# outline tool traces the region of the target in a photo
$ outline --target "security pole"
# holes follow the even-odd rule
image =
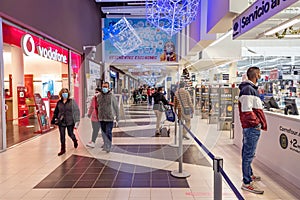
[[[214,178],[214,200],[222,200],[222,176],[220,172],[220,168],[223,167],[223,159],[219,157],[215,157],[213,161]]]
[[[174,147],[178,147],[177,142],[177,128],[178,124],[177,121],[178,119],[176,115],[175,116],[175,122],[174,137],[174,144],[169,144],[169,146]]]
[[[179,156],[179,167],[178,171],[176,170],[173,171],[172,170],[171,175],[178,178],[185,178],[190,176],[189,172],[183,171],[183,146],[182,139],[183,141],[182,135],[183,127],[182,122],[183,121],[179,120],[179,152],[178,150]]]

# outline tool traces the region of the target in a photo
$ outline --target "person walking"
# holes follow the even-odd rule
[[[254,176],[251,165],[255,154],[258,141],[262,130],[267,130],[267,125],[265,115],[264,115],[262,102],[259,96],[257,82],[261,78],[260,71],[259,67],[250,67],[247,71],[248,80],[241,83],[239,87],[240,91],[238,104],[239,110],[239,114],[241,123],[243,130],[243,135],[242,158],[242,165],[243,183],[241,189],[258,194],[262,194],[265,192],[253,183],[255,181],[259,181],[262,179],[258,176]]]
[[[150,85],[149,87],[148,85],[147,92],[148,104],[151,105],[152,105],[152,93]]]
[[[95,96],[92,98],[88,111],[87,115],[91,120],[93,132],[92,130],[92,136],[91,140],[86,146],[93,148],[95,147],[95,143],[100,129],[100,125],[98,117],[98,109],[97,96],[101,91],[101,89],[100,88],[96,88],[95,91]]]
[[[156,117],[156,128],[155,135],[157,136],[161,134],[160,131],[162,117],[164,110],[163,105],[173,105],[167,100],[166,99],[164,95],[163,87],[158,87],[157,91],[152,95],[154,100],[153,110],[154,110]]]
[[[185,126],[189,129],[191,129],[191,118],[194,112],[194,107],[189,92],[185,90],[185,84],[184,82],[180,82],[178,91],[175,92],[174,103],[174,107],[175,113],[177,110],[177,113],[178,119],[185,123]],[[184,127],[183,132],[183,139],[189,140],[189,138],[187,135],[187,131]],[[186,113],[184,111],[185,109]]]
[[[101,130],[103,135],[104,144],[102,149],[108,153],[109,153],[111,149],[112,143],[112,133],[114,118],[118,123],[119,119],[119,110],[118,103],[115,96],[112,93],[109,89],[109,83],[105,81],[102,85],[102,89],[100,93],[97,95],[98,111],[98,116],[100,123]]]
[[[53,117],[51,121],[52,124],[56,124],[58,126],[60,134],[61,149],[57,156],[59,156],[63,155],[66,151],[65,138],[65,133],[66,129],[67,129],[69,137],[71,138],[74,144],[74,148],[78,148],[78,143],[76,137],[74,133],[74,128],[78,128],[80,119],[80,112],[77,104],[74,100],[70,98],[70,93],[68,89],[66,88],[62,88],[58,95],[62,98],[57,102],[54,112]]]

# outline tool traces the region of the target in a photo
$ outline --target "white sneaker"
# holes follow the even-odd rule
[[[250,184],[244,184],[243,182],[241,189],[257,194],[262,194],[265,192],[253,183],[255,182],[251,182]]]
[[[94,148],[95,147],[95,143],[91,141],[92,142],[90,142],[87,144],[85,145],[88,147]]]

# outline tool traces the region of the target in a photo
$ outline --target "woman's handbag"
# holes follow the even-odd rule
[[[64,121],[64,115],[61,115],[59,118],[55,118],[54,120],[54,124],[57,125],[61,125]]]
[[[161,112],[164,112],[165,110],[165,106],[164,105],[161,101],[157,104],[154,104],[153,109],[153,110],[157,110]]]

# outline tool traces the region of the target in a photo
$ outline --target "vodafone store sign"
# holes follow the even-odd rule
[[[31,56],[35,54],[37,54],[45,58],[60,62],[67,64],[68,64],[68,50],[65,49],[61,47],[57,46],[38,37],[37,37],[15,27],[5,24],[3,24],[3,37],[4,43],[13,44],[22,48],[23,52],[26,56]]]
[[[35,45],[33,37],[29,34],[25,34],[22,38],[21,42],[21,46],[25,55],[29,56],[35,53],[35,48],[37,48],[38,54],[43,57],[53,60],[65,63],[67,64],[67,56],[64,55],[60,53],[59,54],[57,49],[52,49],[52,47],[42,47],[37,45],[37,46]],[[28,47],[29,45],[30,47],[30,48]],[[27,44],[29,43],[30,45]]]

